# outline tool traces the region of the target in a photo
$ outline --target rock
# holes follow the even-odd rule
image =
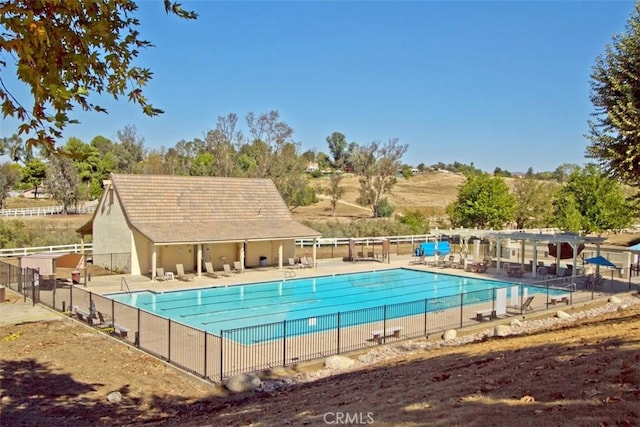
[[[112,392],[107,395],[107,400],[112,403],[120,403],[122,400],[122,396],[120,392],[116,391],[114,392]]]
[[[563,311],[559,310],[560,311],[557,311],[555,316],[560,319],[565,320],[571,319],[572,317],[571,315]]]
[[[242,392],[254,390],[260,386],[261,382],[260,378],[255,375],[251,374],[239,374],[241,375],[236,375],[227,379],[224,384],[227,389],[234,392]]]
[[[353,360],[345,356],[336,355],[332,356],[326,358],[324,364],[326,368],[330,369],[339,370],[346,369],[352,366],[356,362]]]
[[[619,297],[615,296],[611,296],[608,300],[608,302],[616,304],[618,304],[622,303],[622,301]]]
[[[511,329],[509,326],[505,325],[496,325],[493,334],[494,336],[503,337],[507,336],[511,334]]]
[[[618,306],[617,311],[623,311],[629,308],[630,307],[626,304],[622,304]]]
[[[452,329],[445,331],[442,336],[443,340],[445,341],[449,341],[455,339],[457,336],[457,334],[456,330]]]
[[[516,319],[515,319],[510,322],[510,326],[513,328],[520,328],[522,326],[522,322],[520,320]]]

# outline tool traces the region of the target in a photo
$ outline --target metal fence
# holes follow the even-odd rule
[[[27,297],[32,300],[34,305],[39,301],[38,284],[39,286],[39,276],[37,271],[29,268],[22,268],[8,263],[0,262],[0,284],[7,287],[24,296],[26,302]]]
[[[496,314],[499,288],[349,311],[220,331],[220,336],[121,303],[74,285],[65,284],[48,288],[33,286],[34,272],[18,272],[16,267],[0,262],[0,278],[4,284],[50,307],[87,321],[90,325],[117,336],[126,342],[204,378],[215,382],[236,374],[259,371],[371,347],[390,342],[439,334],[448,329],[461,328],[479,323],[478,313],[487,312]],[[510,315],[522,315],[526,287],[529,294],[544,295],[531,308],[536,311],[547,308],[556,301],[551,297],[560,289],[566,292],[566,304],[589,299],[588,293],[576,292],[575,285],[562,280],[533,284],[510,284],[508,292],[519,295],[517,303],[508,309]]]

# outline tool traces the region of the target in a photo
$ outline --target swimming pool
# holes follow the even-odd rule
[[[361,273],[355,273],[228,286],[213,287],[158,293],[150,291],[106,295],[112,299],[184,324],[218,335],[223,331],[270,323],[303,319],[314,319],[313,324],[326,315],[437,298],[440,303],[438,310],[460,304],[459,300],[451,297],[465,293],[464,303],[469,304],[492,300],[493,289],[513,286],[505,282],[399,268]],[[271,327],[259,341],[277,338],[283,332]],[[309,333],[310,320],[299,330],[288,328],[286,332],[290,335]],[[317,323],[317,330],[325,330],[338,326],[330,322]],[[414,314],[405,310],[394,310],[392,317],[408,316]],[[534,287],[527,287],[529,294],[539,293],[546,290]],[[350,326],[343,321],[339,326]],[[374,317],[368,321],[380,320]]]

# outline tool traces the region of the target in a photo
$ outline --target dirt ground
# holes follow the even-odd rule
[[[640,308],[639,304],[614,313],[588,319],[546,331],[508,338],[492,338],[473,344],[429,350],[403,343],[409,351],[400,356],[359,369],[278,390],[233,394],[175,369],[112,338],[70,319],[0,327],[0,426],[63,426],[116,425],[187,426],[353,425],[364,424],[410,426],[504,426],[518,424],[524,426],[633,426],[640,425]],[[122,394],[122,402],[110,403],[106,397],[115,390]],[[319,366],[291,368],[290,373],[311,370]],[[15,303],[19,297],[11,292],[7,304]]]

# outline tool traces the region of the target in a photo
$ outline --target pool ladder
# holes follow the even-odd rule
[[[284,280],[294,278],[296,277],[296,273],[294,271],[290,270],[286,270],[284,273]]]
[[[125,278],[126,277],[122,277],[121,280],[121,291],[127,290],[126,291],[126,293],[130,295],[131,291]]]

